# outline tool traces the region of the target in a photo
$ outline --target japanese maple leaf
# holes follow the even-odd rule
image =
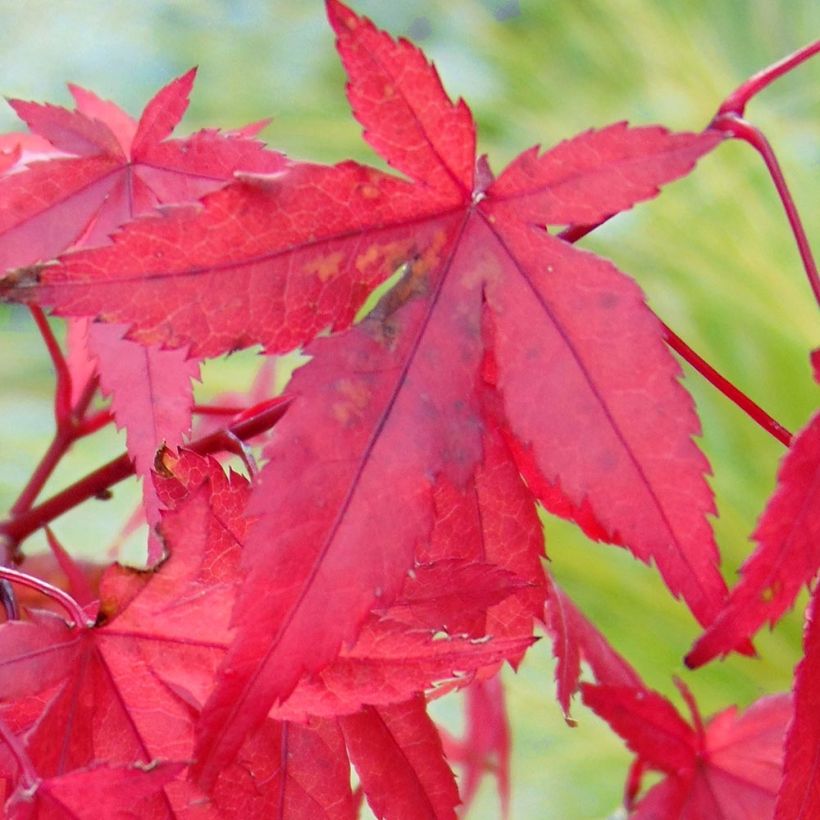
[[[553,652],[556,662],[555,676],[557,687],[557,698],[568,724],[575,725],[575,721],[570,716],[570,700],[579,687],[582,659],[589,665],[597,683],[602,685],[641,688],[645,685],[631,666],[610,644],[603,634],[593,626],[556,582],[548,575],[548,594],[544,617],[544,622],[553,639]]]
[[[820,566],[820,413],[817,413],[794,439],[780,466],[775,492],[769,501],[753,535],[758,545],[741,569],[742,579],[732,590],[723,610],[696,643],[686,658],[687,665],[693,668],[700,666],[716,656],[728,654],[743,638],[752,636],[767,621],[773,626],[791,606],[801,587],[813,580]]]
[[[546,233],[545,225],[597,222],[656,194],[659,186],[688,172],[721,139],[717,134],[672,134],[659,127],[630,128],[622,123],[580,135],[545,153],[526,150],[495,180],[485,159],[475,159],[475,129],[468,107],[448,99],[434,69],[410,43],[396,42],[334,0],[327,7],[349,78],[348,95],[368,141],[408,181],[350,162],[331,168],[296,163],[269,177],[248,179],[205,197],[201,212],[138,221],[116,236],[112,247],[72,254],[53,267],[18,272],[0,285],[8,298],[39,300],[66,315],[90,315],[129,324],[129,336],[144,343],[189,346],[192,355],[213,355],[256,342],[275,352],[303,343],[328,326],[335,331],[349,326],[371,288],[399,269],[401,279],[358,326],[308,345],[313,362],[298,371],[289,389],[294,402],[272,447],[249,513],[259,518],[244,551],[249,575],[237,605],[237,641],[222,671],[220,689],[204,713],[200,752],[212,776],[275,701],[286,698],[303,674],[317,672],[334,660],[343,641],[353,641],[367,613],[394,601],[419,544],[428,541],[436,524],[436,489],[449,485],[461,491],[475,480],[487,427],[501,427],[526,457],[517,461],[531,487],[561,494],[571,515],[587,509],[602,534],[657,564],[672,593],[683,597],[702,624],[712,622],[725,593],[707,515],[714,507],[704,476],[707,464],[691,439],[699,430],[691,401],[678,383],[679,369],[663,344],[661,330],[636,285],[606,262]],[[488,354],[495,360],[494,395],[501,410],[487,411],[483,366]]]
[[[19,787],[11,796],[6,804],[4,816],[10,820],[96,820],[101,817],[117,820],[157,819],[169,817],[155,796],[184,768],[184,764],[153,761],[147,765],[113,767],[105,765],[75,770],[66,774],[42,780],[38,779],[25,787]]]
[[[56,776],[101,762],[113,764],[148,763],[153,759],[190,760],[193,744],[194,703],[207,697],[213,675],[229,643],[228,619],[238,563],[238,543],[244,523],[240,514],[248,490],[239,479],[227,480],[218,465],[212,464],[201,486],[194,485],[190,497],[164,523],[171,553],[159,571],[143,574],[113,566],[103,578],[100,587],[101,613],[94,627],[68,626],[58,617],[41,615],[30,622],[10,622],[0,626],[0,672],[3,699],[14,716],[15,701],[26,695],[41,693],[38,717],[26,732],[26,750],[41,777]]]
[[[460,802],[453,774],[444,757],[440,738],[435,726],[427,714],[423,697],[419,696],[402,703],[387,707],[369,707],[352,716],[339,718],[351,759],[355,766],[369,804],[377,817],[400,817],[412,820],[427,818],[455,818],[455,806]]]
[[[665,772],[666,777],[648,791],[636,805],[633,817],[646,819],[664,817],[692,820],[711,818],[718,820],[763,820],[771,817],[782,771],[783,737],[791,712],[791,698],[786,694],[759,699],[740,716],[734,706],[714,716],[704,728],[695,709],[693,727],[681,717],[670,702],[655,692],[643,688],[582,684],[583,701],[609,723],[637,755],[637,777],[628,790],[628,796],[633,797],[639,787],[640,773],[644,767]]]
[[[806,617],[804,640],[804,656],[796,668],[794,690],[794,713],[786,735],[783,779],[778,792],[775,816],[778,820],[807,820],[820,814],[820,724],[818,720],[818,702],[820,698],[820,598],[815,589]]]
[[[466,727],[462,739],[456,739],[443,735],[444,748],[448,759],[461,764],[465,770],[460,793],[465,812],[471,803],[485,774],[489,771],[494,772],[497,779],[502,818],[507,818],[509,814],[510,774],[510,731],[505,702],[503,686],[499,676],[485,681],[479,680],[465,690],[464,705]]]
[[[69,86],[77,106],[74,112],[55,106],[13,101],[12,105],[28,126],[62,153],[58,157],[29,164],[27,168],[0,181],[0,267],[6,268],[53,256],[72,245],[96,245],[107,241],[109,233],[131,218],[151,212],[160,204],[191,201],[225,184],[237,170],[274,171],[284,166],[283,156],[265,149],[250,133],[237,135],[205,130],[183,140],[167,139],[186,110],[195,74],[194,69],[166,86],[150,101],[138,123],[114,104],[76,86]],[[147,477],[156,450],[163,444],[176,448],[190,428],[192,396],[191,379],[199,377],[198,362],[188,360],[184,351],[165,351],[157,345],[146,347],[123,338],[127,327],[92,324],[86,329],[90,358],[97,363],[101,386],[112,398],[112,409],[118,426],[126,429],[128,449],[140,477]],[[150,481],[144,483],[146,516],[151,527],[158,525],[160,509]],[[154,538],[148,559],[155,561],[161,548]],[[76,389],[82,390],[87,381],[80,379]]]
[[[147,105],[138,122],[116,106],[77,86],[69,86],[78,108],[73,111],[57,106],[13,100],[9,103],[34,134],[46,140],[59,153],[58,157],[30,163],[25,169],[0,180],[0,270],[50,258],[81,240],[86,244],[98,244],[122,224],[162,203],[191,201],[224,185],[236,170],[272,172],[285,166],[281,155],[265,150],[260,141],[206,130],[182,140],[168,138],[186,110],[195,75],[194,68],[159,91]]]
[[[68,630],[62,620],[50,618],[29,623],[11,622],[0,628],[0,677],[6,718],[15,720],[17,732],[24,733],[26,753],[42,777],[70,778],[88,766],[137,763],[145,768],[158,756],[189,761],[193,750],[194,720],[210,689],[216,666],[228,646],[227,622],[236,581],[247,486],[238,476],[226,477],[217,463],[185,452],[177,459],[165,452],[158,492],[166,505],[177,509],[165,517],[163,533],[171,555],[156,571],[144,574],[113,567],[103,579],[101,591],[103,614],[98,627]],[[303,727],[267,719],[243,746],[235,764],[225,769],[207,795],[181,778],[165,787],[155,814],[147,810],[138,816],[151,817],[218,817],[241,813],[249,818],[278,816],[350,820],[353,816],[348,760],[340,730],[334,721],[310,720]],[[320,764],[324,776],[317,781],[312,774]],[[33,695],[36,709],[32,712],[27,698]]]
[[[366,623],[353,647],[342,651],[335,660],[315,677],[307,676],[301,680],[292,694],[282,705],[274,707],[268,714],[278,719],[299,721],[310,715],[330,716],[353,714],[368,705],[382,706],[402,702],[420,693],[442,688],[446,691],[470,684],[478,670],[489,667],[495,670],[505,659],[516,663],[534,641],[530,636],[471,639],[463,636],[436,637],[429,631],[374,619]]]

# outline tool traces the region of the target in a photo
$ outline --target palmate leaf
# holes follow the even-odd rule
[[[273,172],[287,165],[282,155],[268,150],[250,134],[203,131],[184,139],[168,139],[185,112],[195,76],[193,69],[165,86],[148,104],[138,122],[114,104],[76,86],[70,86],[77,110],[14,100],[11,106],[52,152],[0,180],[0,268],[18,267],[74,247],[101,245],[120,224],[170,203],[184,203],[224,186],[237,170]],[[186,359],[185,350],[167,351],[156,345],[146,347],[122,338],[127,327],[91,323],[80,346],[74,332],[71,361],[90,361],[98,372],[103,392],[112,397],[112,411],[118,426],[126,429],[128,449],[140,477],[147,477],[159,446],[177,447],[191,427],[192,380],[199,377],[198,361]],[[150,480],[144,481],[145,515],[152,528],[159,524],[159,506]],[[80,369],[73,388],[82,391],[91,373]],[[158,559],[160,545],[152,536],[148,559]]]
[[[691,401],[678,383],[679,371],[637,286],[609,263],[547,234],[545,225],[596,222],[655,194],[661,185],[687,173],[721,138],[713,134],[672,134],[659,127],[630,128],[622,123],[582,134],[545,153],[529,149],[495,180],[485,159],[475,160],[475,129],[467,106],[449,101],[434,69],[414,46],[391,38],[334,0],[327,5],[349,81],[348,94],[368,140],[409,182],[350,162],[334,167],[293,164],[268,177],[252,177],[206,197],[200,211],[137,221],[120,233],[111,248],[73,253],[55,266],[18,271],[0,286],[6,298],[40,301],[65,315],[89,315],[129,325],[129,336],[145,344],[188,346],[194,355],[214,355],[257,342],[273,352],[304,343],[325,327],[340,331],[351,324],[368,291],[399,268],[403,276],[367,318],[351,329],[307,345],[313,361],[297,373],[289,388],[293,406],[279,427],[249,509],[255,523],[243,552],[247,576],[234,615],[238,634],[203,718],[198,751],[203,782],[215,776],[276,701],[286,700],[304,673],[318,673],[336,658],[344,641],[353,642],[370,610],[390,607],[419,548],[435,533],[442,487],[462,493],[474,484],[492,437],[504,438],[509,468],[522,471],[531,490],[554,510],[557,496],[572,518],[582,509],[598,535],[625,544],[642,560],[655,561],[672,593],[683,597],[701,624],[710,624],[725,597],[708,516],[714,509],[704,459],[691,439],[699,430]]]
[[[792,605],[801,587],[814,579],[820,566],[820,414],[815,414],[795,437],[780,466],[777,487],[761,517],[753,536],[759,545],[740,570],[743,579],[733,588],[725,607],[710,627],[698,640],[686,658],[687,665],[696,668],[718,655],[724,655],[733,650],[741,640],[753,636],[767,620],[773,626]]]
[[[764,820],[771,817],[783,769],[783,738],[791,713],[791,699],[787,694],[761,698],[739,716],[733,707],[716,715],[703,727],[698,716],[694,727],[682,718],[671,703],[654,691],[642,687],[581,685],[584,702],[610,724],[637,756],[638,773],[645,768],[658,769],[667,776],[648,791],[633,808],[636,820],[659,818],[742,820]],[[636,782],[630,784],[629,793],[639,788],[639,774]]]

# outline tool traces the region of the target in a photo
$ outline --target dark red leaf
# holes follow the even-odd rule
[[[780,467],[777,487],[764,512],[753,536],[759,545],[741,569],[742,579],[734,589],[722,612],[698,640],[686,658],[686,664],[694,669],[718,655],[724,655],[733,650],[741,640],[753,636],[766,620],[773,626],[792,604],[801,587],[811,582],[820,566],[820,414],[817,414],[795,438]]]
[[[355,766],[369,804],[378,817],[400,817],[406,820],[437,818],[455,818],[455,807],[459,802],[455,780],[444,758],[438,732],[426,712],[424,698],[419,696],[402,704],[386,707],[366,707],[359,714],[339,719],[351,758]]]
[[[775,798],[782,774],[783,738],[791,710],[791,699],[786,695],[761,698],[739,717],[734,706],[714,716],[702,733],[682,719],[669,701],[654,692],[643,689],[582,684],[583,701],[610,723],[637,755],[639,766],[661,769],[667,775],[660,783],[650,789],[637,805],[633,817],[645,820],[660,818],[735,820],[763,820],[772,816]]]
[[[777,797],[775,816],[778,820],[808,820],[820,814],[820,712],[818,705],[820,701],[820,597],[815,590],[806,617],[804,640],[804,656],[796,668],[794,690],[794,711],[785,741],[784,775]]]

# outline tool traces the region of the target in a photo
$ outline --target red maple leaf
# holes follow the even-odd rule
[[[236,170],[268,172],[279,170],[286,164],[281,155],[265,150],[260,141],[207,129],[184,139],[168,139],[186,110],[195,75],[194,69],[162,88],[148,104],[138,122],[117,106],[75,86],[69,86],[77,107],[74,112],[58,106],[11,100],[10,104],[35,135],[47,140],[57,157],[31,162],[25,169],[0,179],[0,199],[4,204],[0,217],[0,270],[52,257],[80,241],[85,245],[102,243],[118,226],[167,202],[189,202],[224,185]]]
[[[238,170],[271,172],[284,167],[285,159],[252,138],[256,130],[238,134],[204,131],[182,140],[168,138],[186,110],[195,74],[194,69],[157,92],[137,122],[116,105],[78,87],[69,86],[77,106],[74,112],[57,106],[11,101],[12,107],[38,137],[46,139],[59,156],[29,163],[25,169],[0,180],[0,201],[4,202],[0,222],[0,267],[9,268],[52,256],[70,246],[100,245],[123,222],[153,211],[160,204],[189,202],[223,186]],[[94,323],[87,326],[85,343],[91,356],[78,356],[75,337],[72,361],[89,359],[96,364],[102,390],[112,397],[112,410],[118,426],[126,429],[128,449],[140,477],[147,477],[156,451],[162,444],[176,448],[190,428],[192,397],[191,380],[199,376],[198,362],[186,359],[185,351],[166,351],[157,345],[146,347],[123,338],[127,327],[116,325],[104,326]],[[144,482],[145,514],[152,529],[159,523],[160,508],[150,481]],[[159,543],[151,538],[150,561],[159,557]],[[82,390],[87,380],[80,378],[74,389]]]
[[[820,597],[815,589],[806,617],[804,641],[804,656],[796,668],[794,690],[794,711],[785,742],[784,773],[778,794],[775,815],[776,820],[805,820],[820,815],[820,734],[818,723],[818,703],[820,699]]]
[[[801,587],[814,579],[820,566],[820,413],[817,413],[794,439],[782,462],[778,475],[776,490],[769,501],[753,535],[759,545],[741,568],[742,580],[732,590],[724,608],[706,632],[698,640],[686,658],[687,665],[696,668],[718,655],[725,655],[737,646],[739,641],[752,635],[767,621],[773,626],[793,603]]]
[[[403,703],[387,707],[367,707],[355,715],[339,719],[351,759],[356,768],[369,804],[377,817],[436,818],[455,818],[455,807],[460,801],[453,775],[444,757],[438,731],[427,714],[423,697],[417,697]]]
[[[555,676],[557,687],[556,695],[568,723],[575,726],[575,721],[570,716],[570,701],[580,684],[582,657],[590,667],[597,683],[608,686],[643,687],[643,683],[637,673],[626,660],[619,655],[600,631],[593,626],[552,578],[548,575],[548,593],[544,619],[546,627],[553,637],[553,652],[556,662]]]
[[[45,779],[37,779],[14,792],[7,803],[5,817],[9,820],[96,820],[101,817],[117,820],[164,818],[169,816],[156,796],[178,773],[185,765],[154,761],[147,765],[123,766],[115,767],[103,765],[74,770],[66,774]]]
[[[716,134],[672,134],[660,127],[629,128],[622,123],[582,134],[548,151],[527,150],[495,180],[485,158],[475,159],[475,129],[467,105],[449,101],[432,66],[407,41],[396,42],[334,0],[327,5],[349,79],[348,94],[369,143],[410,182],[349,162],[332,168],[296,163],[269,177],[251,178],[206,197],[201,211],[138,221],[116,236],[112,247],[72,254],[56,266],[19,272],[2,285],[7,298],[36,299],[67,315],[91,315],[129,324],[129,336],[146,344],[189,346],[193,355],[213,355],[256,342],[275,352],[304,342],[329,325],[334,331],[349,326],[370,289],[399,269],[400,280],[358,326],[307,346],[313,361],[297,372],[288,390],[294,401],[278,432],[248,512],[257,519],[243,554],[248,575],[236,607],[237,638],[221,673],[220,687],[204,712],[199,750],[203,772],[213,777],[275,702],[288,697],[304,673],[316,673],[336,659],[343,641],[353,642],[370,610],[391,606],[420,546],[431,539],[438,522],[437,497],[450,488],[460,494],[473,485],[492,436],[508,440],[505,457],[541,497],[561,498],[571,518],[585,511],[599,535],[627,545],[639,558],[656,563],[673,594],[683,596],[701,624],[711,623],[725,595],[707,515],[714,509],[703,475],[707,463],[691,440],[699,430],[691,401],[677,381],[680,370],[663,344],[661,329],[635,284],[605,261],[568,245],[545,231],[545,225],[597,222],[656,194],[659,186],[684,174],[721,139]]]
[[[685,721],[670,702],[657,693],[642,687],[581,685],[584,702],[610,724],[637,756],[636,765],[627,788],[628,809],[640,788],[641,773],[647,768],[659,770],[667,776],[646,793],[634,807],[634,818],[677,818],[681,820],[716,818],[723,820],[763,820],[771,817],[782,772],[783,738],[791,713],[791,698],[786,694],[759,699],[739,717],[734,707],[715,715],[704,728],[690,694],[684,691],[693,713],[694,726]]]
[[[464,809],[468,809],[486,772],[493,772],[497,780],[502,817],[507,818],[509,814],[510,780],[510,730],[501,678],[497,677],[484,681],[477,681],[464,691],[466,728],[461,740],[443,734],[444,749],[448,759],[463,766],[463,780],[460,794]]]

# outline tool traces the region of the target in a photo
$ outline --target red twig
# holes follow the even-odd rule
[[[718,114],[709,127],[728,134],[749,144],[760,154],[765,163],[786,213],[808,279],[816,300],[820,306],[820,278],[804,227],[779,164],[770,143],[762,132],[755,126],[733,113]]]
[[[727,97],[718,110],[717,116],[728,114],[743,115],[748,101],[775,80],[789,72],[801,64],[820,52],[820,40],[817,40],[779,61],[765,68],[744,82],[733,92]]]
[[[0,736],[8,747],[20,770],[20,777],[22,784],[25,789],[33,794],[36,789],[40,779],[21,741],[11,730],[4,720],[0,719]]]
[[[58,342],[54,336],[44,312],[39,306],[30,304],[29,308],[46,346],[54,367],[56,376],[55,401],[55,417],[58,430],[70,424],[72,413],[71,403],[72,379],[67,363]]]
[[[18,545],[32,533],[48,524],[56,518],[85,501],[104,493],[112,486],[133,474],[135,469],[126,452],[73,484],[41,504],[0,523],[0,535],[4,535],[13,545]],[[225,430],[213,433],[189,444],[188,448],[202,455],[225,450],[233,452],[236,447],[235,439],[246,441],[255,437],[266,431],[279,421],[286,411],[288,402],[284,400],[272,405],[266,403],[263,410],[251,417],[237,422]]]
[[[667,325],[660,319],[666,343],[711,384],[765,430],[783,444],[789,447],[792,437],[791,433],[728,379],[720,373],[693,349]],[[572,225],[557,235],[558,237],[573,244],[600,226],[602,222],[590,225]]]
[[[666,343],[690,364],[714,386],[764,429],[787,447],[791,444],[792,434],[757,404],[714,368],[700,356],[670,328],[662,322]]]
[[[89,628],[93,626],[93,622],[73,597],[62,590],[43,580],[18,570],[8,567],[0,566],[0,578],[25,586],[38,591],[60,604],[66,611],[72,619],[72,625]]]

